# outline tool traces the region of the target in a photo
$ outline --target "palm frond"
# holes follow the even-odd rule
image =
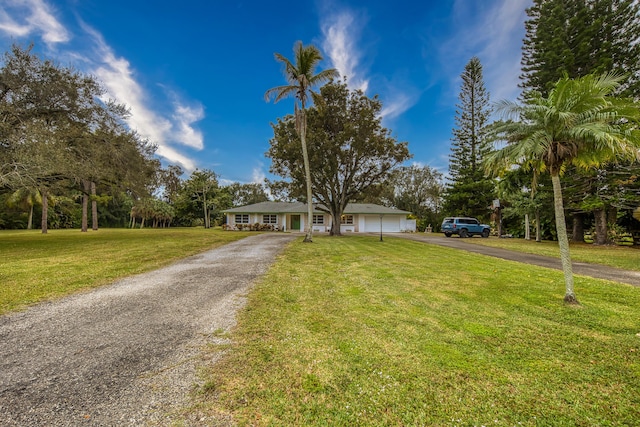
[[[298,88],[297,86],[289,85],[285,85],[281,86],[277,86],[266,91],[264,97],[268,103],[274,97],[274,103],[276,103],[282,99],[291,96],[295,96],[296,92]]]

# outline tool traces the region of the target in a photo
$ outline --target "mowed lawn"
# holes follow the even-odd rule
[[[348,426],[631,426],[640,424],[640,288],[576,276],[576,294],[582,305],[569,307],[563,304],[564,286],[561,272],[402,239],[353,236],[338,238],[316,236],[312,244],[292,243],[251,293],[221,362],[203,367],[202,385],[194,410],[232,417],[241,425]]]
[[[249,233],[223,232],[219,229],[187,228],[171,228],[167,229],[104,229],[82,233],[78,230],[50,230],[45,236],[38,230],[0,231],[0,314],[48,299],[109,283],[119,278],[161,267],[177,260],[247,236]]]

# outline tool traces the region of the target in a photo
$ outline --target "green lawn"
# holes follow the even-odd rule
[[[636,246],[632,247],[612,245],[600,246],[583,243],[570,243],[570,250],[572,261],[600,264],[630,270],[640,271],[640,247]],[[554,241],[546,241],[538,242],[515,238],[511,239],[489,238],[490,239],[472,238],[465,241],[472,243],[517,251],[560,258],[559,253],[558,242]]]
[[[122,277],[154,269],[180,259],[246,236],[248,233],[223,232],[219,230],[198,228],[172,228],[168,229],[104,229],[82,233],[78,230],[51,230],[45,236],[38,231],[0,231],[0,314],[51,298],[102,285]]]
[[[402,239],[353,236],[334,238],[315,236],[313,244],[292,243],[251,294],[221,362],[202,367],[203,383],[192,411],[232,415],[240,425],[301,425],[594,426],[636,425],[640,415],[640,288],[576,276],[576,292],[581,306],[565,306],[563,273]],[[24,231],[0,231],[0,312],[4,313],[47,299],[108,283],[117,278],[145,271],[249,235],[200,229],[151,230],[50,231],[49,235]],[[602,249],[583,245],[589,260],[604,260]],[[610,247],[615,255],[640,253],[636,249]],[[481,244],[506,241],[495,239],[468,239]],[[530,244],[553,252],[553,244]]]
[[[240,425],[353,426],[610,426],[637,425],[640,418],[640,288],[576,276],[576,293],[581,306],[565,306],[563,273],[402,239],[349,236],[338,238],[315,236],[313,244],[293,243],[250,295],[223,360],[205,368],[196,410],[215,414],[232,414]]]

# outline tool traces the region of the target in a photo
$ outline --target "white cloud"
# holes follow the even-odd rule
[[[5,3],[0,10],[0,30],[12,36],[19,37],[25,37],[35,33],[41,34],[43,41],[49,46],[56,43],[61,43],[69,41],[71,37],[69,32],[58,20],[54,15],[53,9],[42,0],[5,0]]]
[[[345,10],[336,12],[334,7],[326,7],[325,11],[331,9],[321,20],[321,27],[323,35],[322,47],[329,57],[334,68],[338,70],[342,76],[346,76],[348,86],[353,89],[359,89],[366,93],[371,87],[371,78],[367,76],[368,70],[362,62],[367,55],[366,49],[364,49],[358,44],[361,38],[361,34],[368,21],[364,13],[357,13]],[[408,89],[405,79],[393,78],[391,82],[385,77],[378,76],[376,90],[383,101],[382,117],[388,120],[399,116],[413,106],[419,98],[419,93],[412,89]]]
[[[177,163],[190,172],[196,169],[196,162],[170,146],[174,143],[181,144],[200,151],[204,147],[202,133],[191,125],[204,117],[204,110],[201,105],[187,106],[176,100],[173,101],[174,109],[170,119],[149,107],[150,101],[147,93],[136,80],[131,65],[125,58],[117,57],[112,48],[108,46],[100,34],[83,23],[82,28],[91,36],[97,48],[98,57],[94,60],[95,64],[93,72],[103,83],[109,95],[118,102],[125,104],[129,107],[131,115],[127,120],[129,126],[158,147],[156,153],[171,163]],[[175,100],[175,95],[171,94]]]
[[[166,145],[159,145],[157,149],[156,154],[168,160],[173,164],[177,164],[184,168],[187,172],[193,172],[197,167],[194,161],[190,158],[181,154],[172,148]]]
[[[399,116],[406,111],[412,106],[414,105],[416,101],[415,97],[412,97],[405,93],[398,92],[394,95],[393,93],[384,103],[380,114],[383,118],[388,119],[392,119]]]
[[[173,133],[173,138],[175,141],[195,149],[200,150],[204,148],[204,139],[201,131],[194,128],[192,124],[204,118],[204,109],[200,104],[193,107],[182,105],[177,102],[174,104],[175,110],[173,117],[176,129]]]
[[[84,69],[97,77],[104,85],[110,98],[127,105],[131,114],[127,121],[129,126],[143,137],[159,147],[156,153],[171,163],[179,164],[190,172],[196,168],[196,162],[170,146],[174,144],[179,144],[199,151],[204,148],[202,132],[193,125],[204,117],[204,108],[197,102],[185,102],[178,100],[174,94],[170,94],[173,99],[173,111],[165,114],[150,105],[172,105],[168,102],[160,103],[151,99],[149,94],[137,80],[133,68],[127,59],[118,56],[105,41],[100,33],[79,20],[81,30],[85,32],[93,46],[78,52],[56,49],[56,56],[70,58],[75,63],[82,63]],[[70,33],[56,17],[56,11],[43,0],[0,0],[0,34],[5,33],[12,37],[24,38],[38,35],[47,46],[63,44],[71,39]]]
[[[253,169],[252,174],[252,183],[256,183],[263,184],[266,177],[266,175],[262,168],[262,164],[260,164],[260,166]]]
[[[360,75],[364,73],[360,69],[361,65],[360,61],[363,55],[358,49],[356,45],[362,27],[366,22],[365,18],[361,16],[357,16],[350,12],[344,11],[343,12],[326,16],[321,23],[321,27],[324,38],[322,45],[323,49],[328,55],[333,65],[339,72],[343,76],[347,77],[348,85],[352,88],[359,89],[366,93],[370,81]]]

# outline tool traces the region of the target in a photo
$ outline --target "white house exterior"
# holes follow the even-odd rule
[[[260,224],[268,224],[278,230],[287,231],[304,231],[309,223],[307,217],[307,207],[305,203],[271,202],[263,202],[255,204],[224,210],[227,226],[233,229],[239,225]],[[410,212],[373,204],[358,204],[354,203],[347,205],[341,219],[341,232],[365,233],[370,232],[416,232],[416,220],[406,219]],[[331,228],[331,215],[315,208],[313,213],[312,224],[314,232],[329,232]]]

